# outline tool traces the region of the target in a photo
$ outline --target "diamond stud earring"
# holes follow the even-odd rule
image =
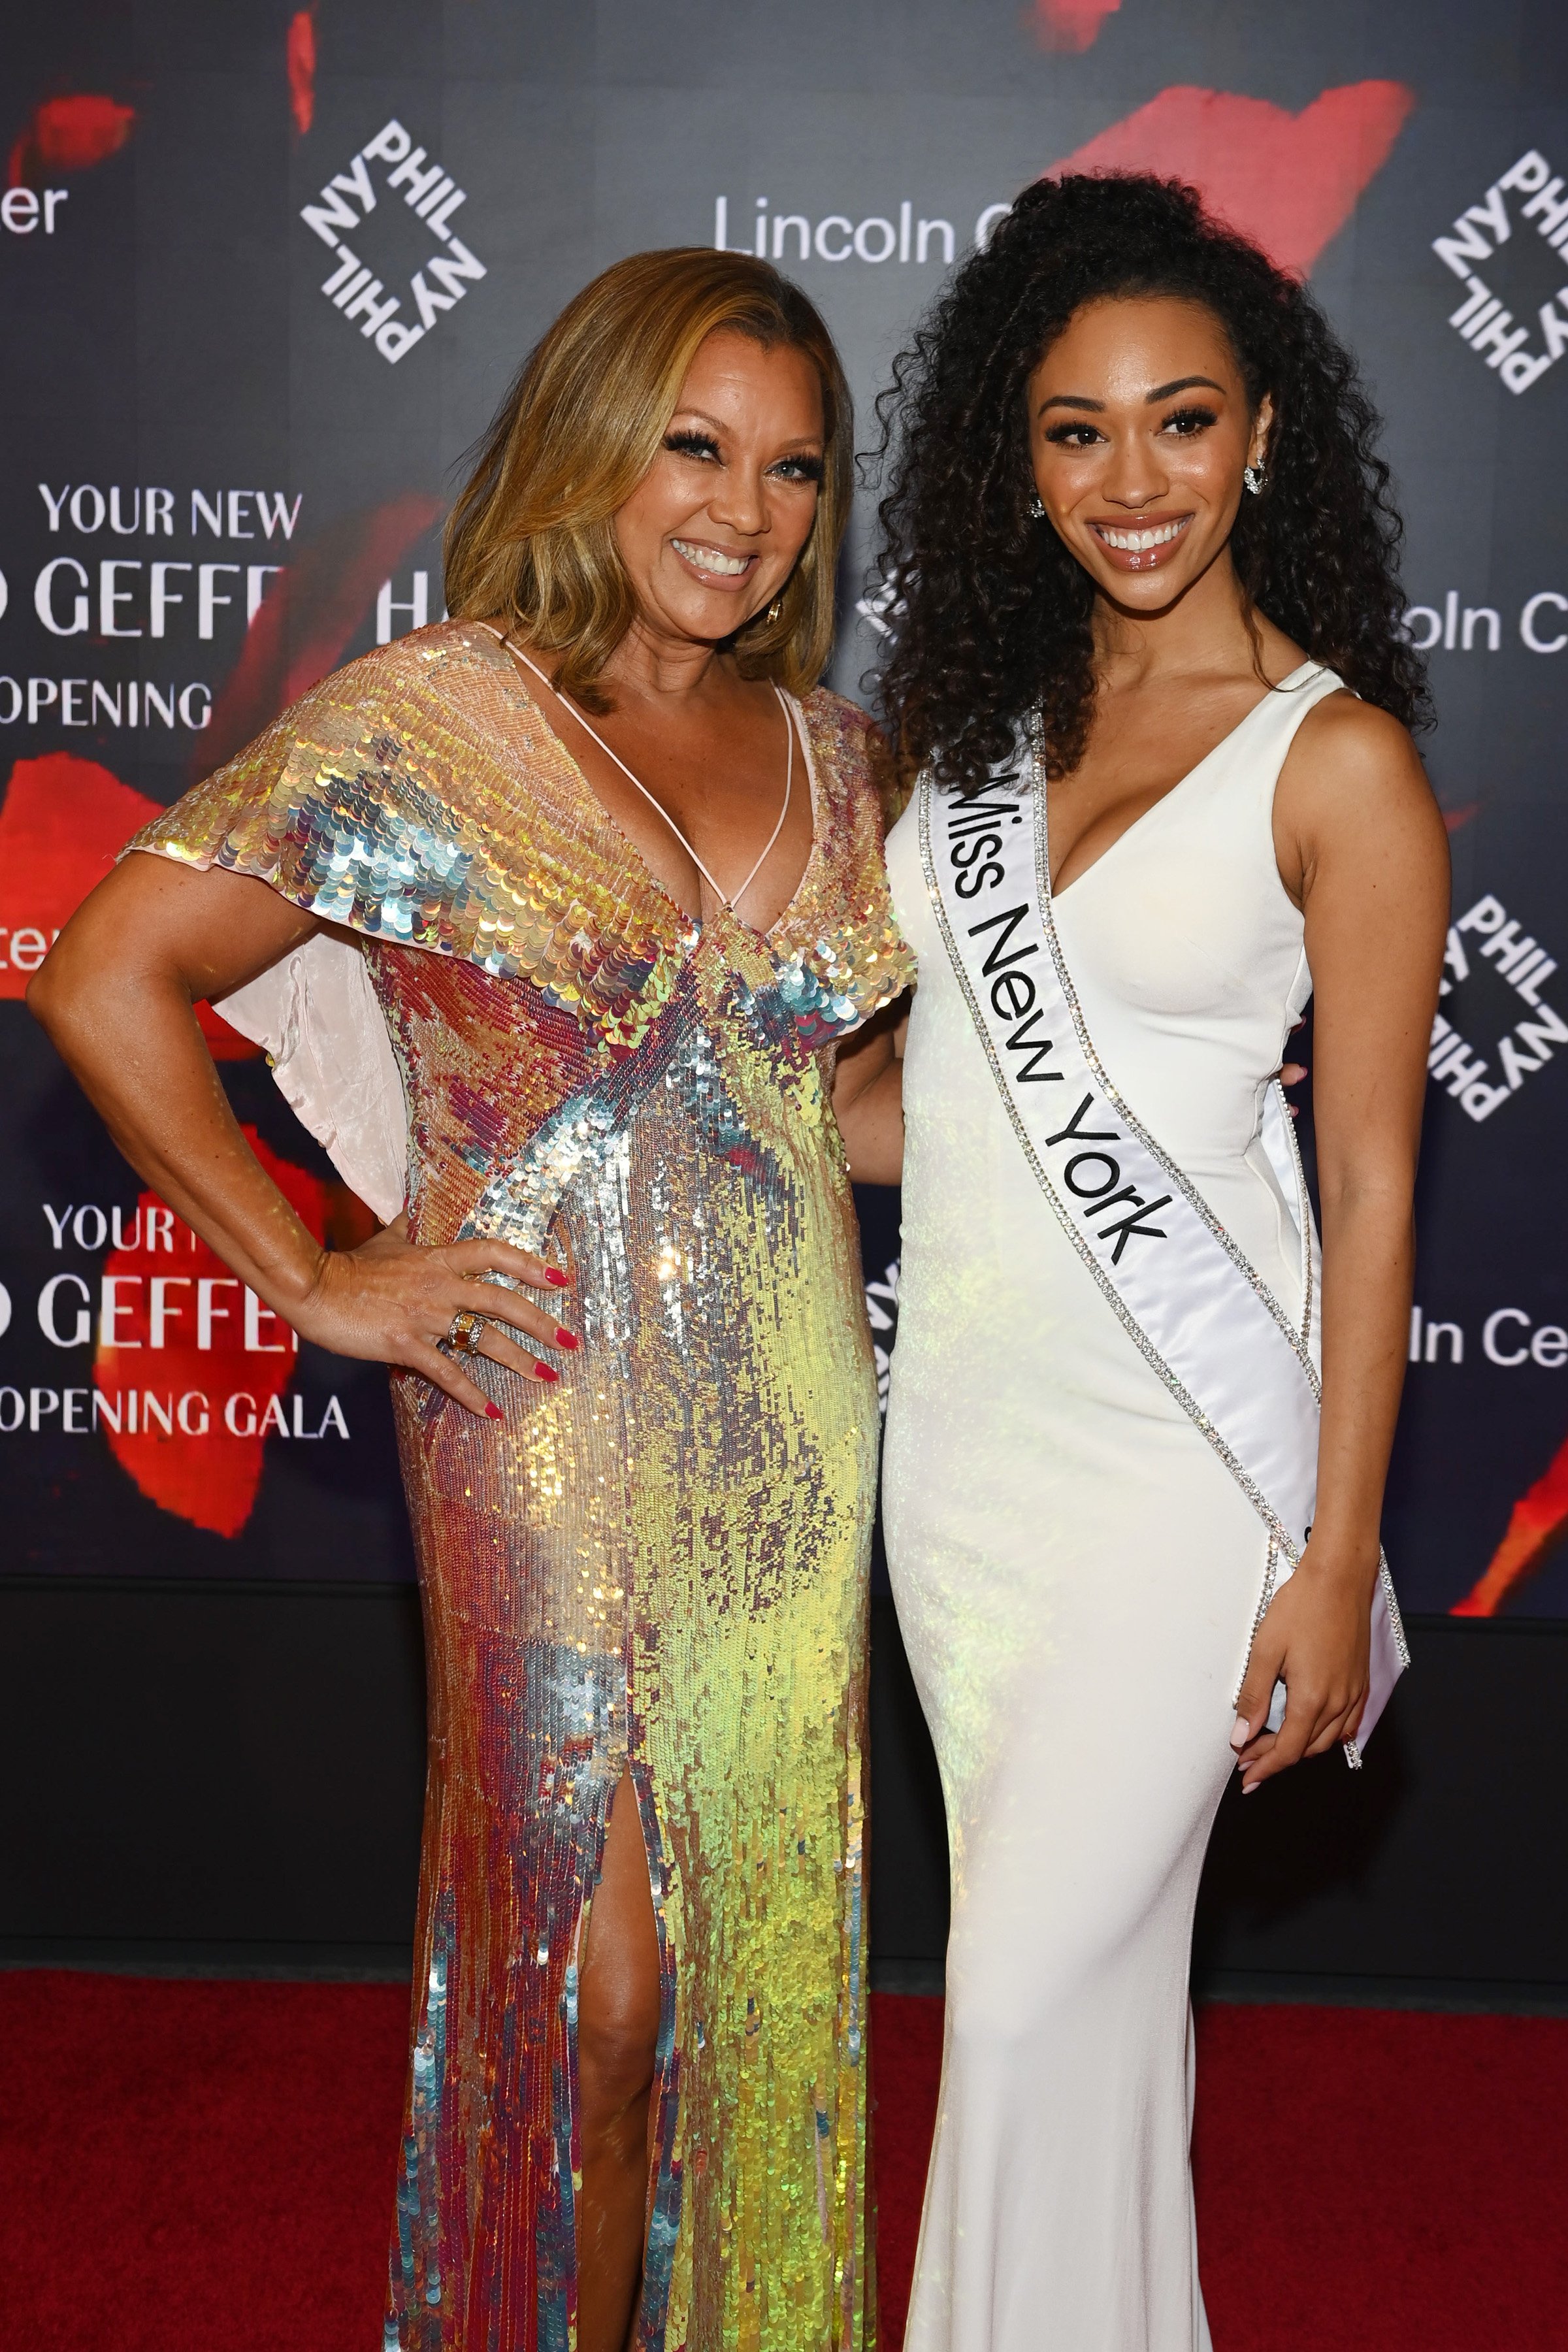
[[[1042,501],[1037,492],[1031,499],[1027,511],[1032,519],[1039,520],[1045,518],[1046,511]]]

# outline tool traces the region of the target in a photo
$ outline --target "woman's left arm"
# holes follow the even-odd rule
[[[1313,1108],[1321,1212],[1323,1389],[1315,1521],[1298,1569],[1273,1600],[1254,1638],[1234,1735],[1246,1790],[1354,1734],[1367,1694],[1371,1604],[1377,1570],[1383,1495],[1405,1371],[1414,1274],[1413,1196],[1428,1049],[1448,919],[1448,860],[1445,825],[1409,736],[1392,718],[1347,696],[1332,697],[1304,719],[1280,776],[1273,819],[1280,876],[1302,909],[1314,994]],[[1278,1735],[1263,1730],[1274,1683],[1287,1682],[1287,1714]]]

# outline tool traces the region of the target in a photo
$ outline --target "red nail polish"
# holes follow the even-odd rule
[[[542,1381],[548,1383],[554,1383],[559,1380],[559,1374],[553,1367],[543,1361],[536,1361],[534,1367],[535,1375]]]
[[[575,1350],[580,1344],[578,1336],[564,1328],[558,1327],[555,1332],[555,1342],[563,1348],[571,1350]]]
[[[565,1273],[555,1267],[552,1266],[546,1269],[546,1278],[548,1283],[554,1286],[561,1287],[568,1287],[568,1277]]]
[[[503,1419],[504,1415],[501,1409],[494,1402],[487,1400],[485,1409],[489,1417],[498,1420]]]

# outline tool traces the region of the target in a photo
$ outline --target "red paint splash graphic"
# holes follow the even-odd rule
[[[200,737],[199,774],[205,776],[249,742],[275,717],[333,668],[373,606],[379,587],[443,509],[440,499],[410,492],[380,507],[345,516],[301,551],[262,604],[247,635],[239,659],[216,700],[209,725]]]
[[[1499,1614],[1512,1591],[1543,1563],[1546,1552],[1568,1519],[1568,1444],[1566,1440],[1542,1477],[1515,1503],[1505,1536],[1472,1591],[1449,1612],[1459,1617],[1489,1617]]]
[[[15,762],[0,811],[0,1000],[22,998],[30,977],[60,929],[94,887],[108,875],[129,837],[160,813],[158,804],[122,782],[104,766],[72,753],[58,752]],[[197,1010],[210,1050],[220,1060],[250,1057],[259,1051],[204,1003]]]
[[[46,949],[91,888],[108,874],[126,839],[158,814],[158,806],[94,761],[68,753],[58,752],[15,762],[0,814],[0,999],[19,999]]]
[[[1393,81],[1367,81],[1324,91],[1297,116],[1265,100],[1194,87],[1173,87],[1049,168],[1051,173],[1117,170],[1145,171],[1189,181],[1220,218],[1260,245],[1279,267],[1303,278],[1352,215],[1359,198],[1384,163],[1416,100],[1410,89]]]
[[[297,1363],[296,1342],[287,1325],[251,1299],[218,1256],[150,1192],[141,1192],[128,1245],[110,1252],[104,1261],[105,1314],[121,1344],[106,1345],[101,1323],[93,1365],[99,1424],[112,1453],[144,1496],[196,1527],[227,1538],[237,1535],[248,1520],[259,1487],[268,1433],[292,1432],[282,1403]],[[320,1242],[327,1227],[329,1186],[273,1153],[252,1128],[246,1137],[268,1172]]]
[[[11,150],[8,169],[8,185],[40,185],[52,173],[84,170],[99,164],[125,145],[136,119],[134,110],[103,94],[77,93],[41,101]]]
[[[1037,40],[1042,47],[1059,53],[1081,55],[1092,46],[1107,16],[1118,12],[1121,0],[1035,0],[1033,15]]]
[[[101,1322],[94,1364],[98,1427],[142,1495],[196,1526],[225,1538],[238,1534],[253,1509],[268,1433],[311,1433],[283,1419],[283,1399],[297,1360],[288,1328],[250,1301],[219,1258],[149,1192],[142,1192],[126,1242],[108,1255],[102,1272],[116,1284],[111,1323],[121,1344],[105,1345]],[[157,805],[93,761],[58,751],[15,763],[0,812],[0,998],[19,998],[55,936],[91,888],[110,871],[126,839],[159,813]],[[352,1248],[375,1230],[375,1220],[339,1180],[322,1180],[278,1157],[248,1127],[245,1132],[262,1164],[318,1239]],[[203,1003],[196,1008],[210,1051],[220,1060],[253,1056],[259,1051]]]
[[[298,11],[290,19],[286,34],[285,58],[291,111],[297,133],[303,138],[312,128],[315,99],[314,86],[318,55],[314,6]]]

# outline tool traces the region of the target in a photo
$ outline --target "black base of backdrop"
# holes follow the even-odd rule
[[[417,1597],[408,1586],[138,1584],[38,1579],[0,1586],[0,1654],[8,1664],[0,1750],[9,1825],[0,1885],[0,1960],[188,1972],[401,1976],[409,1966],[423,1775],[423,1668]],[[1557,1701],[1568,1672],[1568,1629],[1434,1620],[1412,1627],[1415,1662],[1358,1779],[1330,1757],[1220,1814],[1200,1906],[1194,1982],[1220,1996],[1568,2010],[1568,1717]],[[889,1601],[873,1602],[871,1907],[874,1984],[891,1990],[938,1991],[946,1921],[946,1852],[940,1789]]]

